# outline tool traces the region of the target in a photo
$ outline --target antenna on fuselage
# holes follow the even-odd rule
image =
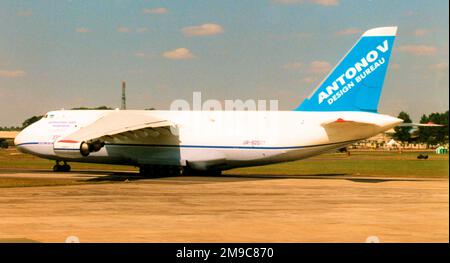
[[[119,109],[123,110],[126,110],[126,85],[125,81],[121,81],[122,87],[122,91],[121,104],[121,108]]]

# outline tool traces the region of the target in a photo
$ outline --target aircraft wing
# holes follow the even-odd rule
[[[126,111],[112,111],[107,113],[91,124],[81,128],[73,133],[61,138],[53,144],[55,152],[62,153],[79,149],[83,155],[87,156],[90,152],[94,152],[100,150],[104,146],[105,142],[123,143],[127,143],[135,141],[144,142],[163,135],[171,137],[177,137],[172,134],[170,129],[173,125],[169,121],[143,113]]]
[[[441,127],[445,125],[443,125],[431,123],[402,123],[396,126],[403,127]]]

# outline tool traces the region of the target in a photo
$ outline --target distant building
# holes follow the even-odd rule
[[[19,131],[0,131],[0,139],[14,139],[19,133]]]
[[[395,129],[390,129],[390,130],[383,132],[365,140],[363,140],[352,145],[350,148],[357,149],[373,149],[396,150],[405,149],[418,150],[427,149],[427,145],[424,143],[415,142],[409,143],[401,142],[397,141],[393,138],[395,133]],[[443,146],[448,149],[448,144]],[[433,148],[435,147],[430,147]]]
[[[19,133],[19,131],[0,131],[0,148],[7,148],[7,146],[13,145],[13,142],[15,138]]]

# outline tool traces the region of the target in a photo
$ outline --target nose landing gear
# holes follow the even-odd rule
[[[71,166],[66,163],[68,162],[64,161],[62,166],[61,164],[60,166],[60,161],[56,161],[56,163],[53,167],[53,171],[56,172],[69,172],[71,170]]]

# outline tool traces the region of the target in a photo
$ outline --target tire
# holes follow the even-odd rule
[[[139,170],[139,174],[142,176],[147,177],[166,177],[179,176],[181,173],[180,167],[176,166],[160,165],[148,165],[143,166],[140,166]]]
[[[139,174],[142,176],[148,176],[149,169],[148,168],[144,166],[140,166],[139,169]]]
[[[195,170],[188,167],[183,167],[182,171],[182,175],[189,176],[221,176],[221,170]]]
[[[71,170],[71,166],[69,165],[63,165],[62,167],[62,171],[66,172],[70,172]]]
[[[181,174],[181,172],[180,167],[176,166],[170,166],[168,170],[169,176],[180,176]]]

